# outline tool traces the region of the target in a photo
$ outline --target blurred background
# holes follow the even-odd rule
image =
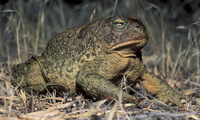
[[[200,80],[200,36],[199,38],[200,30],[200,0],[120,0],[0,0],[0,65],[8,71],[12,71],[12,66],[25,61],[33,55],[40,55],[47,43],[47,41],[57,34],[69,28],[89,23],[97,19],[110,17],[114,15],[135,16],[139,16],[145,25],[148,31],[149,38],[149,42],[142,51],[143,51],[143,57],[147,70],[161,76],[167,80],[172,87],[179,87],[176,89],[191,88],[199,88]]]

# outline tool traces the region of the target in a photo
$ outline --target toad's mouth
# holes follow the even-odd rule
[[[143,47],[147,42],[147,37],[143,36],[144,37],[140,37],[128,39],[116,42],[116,43],[111,44],[110,49],[111,50],[115,50],[119,48],[121,48],[126,46],[130,46],[134,45],[132,46],[139,44],[141,44],[138,46]]]

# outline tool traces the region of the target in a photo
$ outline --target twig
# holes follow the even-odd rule
[[[143,118],[155,116],[164,116],[173,117],[184,116],[195,115],[199,114],[197,112],[193,112],[181,113],[176,113],[162,112],[149,112],[149,113],[137,115],[130,117],[133,118]]]

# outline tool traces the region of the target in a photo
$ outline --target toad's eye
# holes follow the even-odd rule
[[[123,30],[126,26],[127,23],[122,19],[118,19],[120,18],[116,19],[112,22],[113,27],[118,30]]]

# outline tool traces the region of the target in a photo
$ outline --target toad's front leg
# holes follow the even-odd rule
[[[153,74],[149,73],[147,73],[147,72],[142,75],[142,79],[140,83],[146,91],[147,91],[152,94],[157,95],[158,99],[165,103],[171,102],[179,106],[181,109],[184,108],[183,105],[182,105],[180,100],[186,97],[180,94],[170,87],[166,81]]]
[[[84,90],[86,92],[90,95],[99,98],[103,98],[108,99],[110,100],[115,98],[118,97],[121,90],[120,88],[116,86],[110,81],[106,80],[103,76],[96,74],[84,75],[82,74],[79,78],[78,83]],[[137,103],[139,102],[139,99],[135,98],[134,96],[130,95],[126,92],[123,92],[122,95],[122,99],[126,101],[131,101]]]
[[[118,77],[118,73],[121,69],[121,68],[125,67],[126,61],[122,60],[125,58],[122,58],[117,55],[111,55],[104,58],[99,58],[93,61],[89,62],[82,67],[78,75],[77,79],[77,83],[82,87],[84,91],[91,95],[99,98],[103,98],[112,99],[119,96],[121,89],[114,84],[117,80],[122,78],[116,78]],[[126,92],[123,92],[122,95],[123,96],[122,99],[128,101],[130,101],[138,103],[139,101],[138,99],[131,95]],[[120,65],[120,63],[123,63],[123,65]],[[115,58],[117,59],[112,59]],[[120,62],[123,61],[125,62]],[[112,79],[112,83],[111,81]]]

